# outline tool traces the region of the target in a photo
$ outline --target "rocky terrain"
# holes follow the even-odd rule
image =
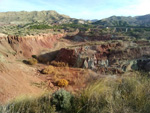
[[[1,102],[5,102],[10,99],[14,98],[16,96],[24,94],[33,94],[37,93],[39,94],[43,92],[43,88],[45,89],[55,90],[59,88],[55,83],[58,79],[62,78],[66,78],[70,83],[70,87],[67,87],[68,90],[73,91],[78,91],[81,87],[81,83],[84,88],[86,83],[86,82],[96,77],[101,76],[107,76],[107,74],[119,75],[133,70],[144,70],[149,71],[149,61],[150,51],[149,53],[150,47],[150,41],[138,41],[118,40],[114,40],[108,35],[107,37],[101,36],[95,37],[95,38],[82,35],[78,32],[74,33],[73,32],[71,37],[67,35],[69,32],[53,34],[51,33],[32,36],[26,36],[22,37],[14,36],[4,36],[0,38],[0,51],[1,55],[0,60],[1,69],[0,73],[1,79],[1,91],[0,95]],[[40,72],[45,66],[49,65],[52,61],[61,62],[68,64],[70,68],[61,68],[55,67],[55,74],[42,75]],[[32,66],[23,63],[22,61],[32,57],[34,55],[38,56],[39,64]],[[84,71],[88,69],[88,73]],[[78,36],[81,40],[78,40]],[[75,83],[78,81],[80,83]],[[83,39],[86,37],[86,40]]]
[[[17,36],[4,36],[0,38],[0,49],[1,47],[0,56],[0,80],[2,84],[1,86],[0,99],[1,103],[5,102],[5,103],[11,99],[16,98],[16,96],[25,95],[38,95],[44,92],[45,88],[47,89],[54,90],[58,89],[60,87],[55,86],[55,82],[61,78],[65,78],[70,81],[71,86],[67,89],[73,91],[72,86],[73,84],[74,90],[79,90],[77,89],[82,88],[77,85],[82,85],[84,88],[84,82],[78,83],[79,84],[75,83],[79,79],[86,81],[84,77],[82,76],[84,78],[81,78],[80,74],[88,75],[85,71],[81,69],[65,68],[57,68],[56,66],[55,76],[51,74],[46,76],[45,75],[43,76],[40,72],[43,68],[47,66],[47,63],[55,59],[57,52],[55,54],[55,51],[59,51],[60,48],[65,47],[72,45],[71,43],[65,40],[61,41],[66,35],[66,33],[62,34],[62,33],[55,34],[49,33],[50,34],[45,34],[34,36],[19,37]],[[30,66],[22,62],[25,60],[32,57],[32,55],[35,55],[39,57],[39,64],[34,66]],[[73,79],[75,76],[77,79]],[[66,74],[64,72],[67,70]]]
[[[16,36],[8,37],[1,37],[0,41],[1,55],[0,61],[1,69],[0,75],[1,79],[0,79],[2,84],[1,85],[1,90],[0,97],[1,102],[5,102],[11,98],[13,98],[17,96],[18,95],[35,93],[34,94],[40,93],[41,89],[36,87],[32,85],[32,83],[37,82],[41,82],[41,81],[36,75],[35,77],[36,72],[36,68],[27,66],[22,63],[22,59],[24,59],[30,57],[31,57],[32,54],[38,54],[43,50],[45,50],[53,47],[53,45],[57,39],[58,39],[63,36],[62,34],[56,35],[48,35],[50,34],[43,36],[15,37]],[[51,44],[47,42],[49,42],[50,40]]]
[[[37,96],[46,92],[54,92],[62,88],[58,82],[61,80],[65,80],[67,81],[63,88],[68,91],[74,94],[77,94],[95,80],[101,78],[112,77],[119,79],[120,76],[127,75],[136,71],[139,72],[143,71],[148,73],[150,70],[150,51],[149,30],[145,29],[139,29],[133,28],[127,31],[123,31],[122,29],[116,30],[113,28],[102,27],[98,25],[87,24],[72,23],[69,24],[68,22],[76,22],[76,20],[63,15],[60,15],[53,11],[47,12],[43,11],[41,12],[22,12],[18,13],[12,12],[4,13],[0,14],[0,20],[2,25],[0,33],[0,81],[1,85],[0,90],[0,103],[6,103],[15,98],[19,96]],[[8,34],[6,32],[11,30],[16,32]],[[66,23],[66,24],[59,25],[62,21]],[[141,34],[147,33],[144,38]],[[29,18],[23,18],[27,16],[28,14]],[[42,15],[43,18],[39,19]],[[20,15],[24,15],[21,18]],[[19,23],[19,22],[24,22],[26,23]],[[17,24],[14,20],[18,22],[18,23]],[[140,39],[138,36],[140,34]]]

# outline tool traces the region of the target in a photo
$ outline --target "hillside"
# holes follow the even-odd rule
[[[150,14],[146,14],[148,15],[138,16],[133,17],[129,16],[128,17],[122,16],[112,16],[108,18],[103,19],[95,22],[93,24],[97,25],[112,26],[142,26],[149,27],[150,25]]]
[[[0,13],[0,94],[0,113],[150,113],[150,64],[150,28],[140,27],[132,27],[135,26],[149,26],[149,19],[148,15],[135,17],[118,17],[114,16],[100,21],[94,20],[96,25],[86,24],[89,21],[74,19],[64,15],[61,15],[54,11],[27,12],[23,11],[21,12],[12,12]],[[104,27],[101,25],[108,26],[132,26],[131,28],[121,27]]]
[[[49,11],[35,11],[29,12],[25,11],[17,12],[0,12],[0,23],[1,25],[10,24],[24,24],[36,22],[40,22],[51,23],[49,24],[54,23],[60,23],[58,24],[65,23],[70,23],[74,22],[77,23],[79,22],[84,23],[84,21],[82,20],[75,19],[68,17],[70,16],[62,15],[60,14],[55,11],[51,11],[53,10]]]
[[[49,32],[48,28],[53,30],[51,31],[62,28],[63,23],[64,24],[68,24],[64,26],[68,27],[67,25],[70,24],[80,24],[81,26],[90,22],[87,19],[87,21],[85,20],[72,18],[68,16],[61,14],[60,14],[55,11],[49,10],[51,11],[35,11],[29,12],[25,11],[15,12],[0,12],[0,35],[17,35],[22,36],[30,34],[38,34],[42,32],[45,33]],[[48,30],[45,30],[46,29]]]

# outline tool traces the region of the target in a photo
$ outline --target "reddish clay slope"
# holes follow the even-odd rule
[[[53,45],[58,41],[56,40],[64,36],[64,34],[55,34],[57,35],[49,34],[44,34],[46,35],[36,36],[16,37],[11,36],[5,37],[1,37],[0,40],[0,103],[6,102],[11,99],[21,95],[27,95],[38,94],[43,91],[42,90],[34,85],[34,83],[40,83],[41,81],[38,77],[36,68],[22,63],[22,61],[20,61],[16,58],[27,57],[31,57],[31,55],[35,54],[39,54],[40,52],[48,49],[53,47]]]
[[[3,68],[0,72],[0,103],[3,103],[9,101],[9,100],[18,97],[16,96],[25,95],[35,95],[39,94],[42,90],[34,86],[33,83],[39,83],[41,80],[36,77],[35,74],[35,69],[24,64],[17,62],[11,62],[11,64],[7,62],[4,64],[0,64]]]
[[[15,54],[15,55],[17,54],[18,55],[22,55],[26,57],[29,57],[34,54],[38,54],[42,51],[53,47],[54,43],[58,40],[57,39],[61,38],[66,34],[45,34],[43,35],[31,36],[19,37],[15,36],[1,37],[0,40],[0,48],[3,48],[7,51],[2,51],[4,52],[8,51],[8,50]]]

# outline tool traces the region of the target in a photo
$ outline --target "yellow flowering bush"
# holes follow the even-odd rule
[[[60,79],[58,82],[58,86],[60,87],[64,87],[68,86],[69,82],[68,81],[64,79]]]
[[[49,66],[45,68],[41,71],[41,73],[46,74],[50,74],[54,72],[54,67],[53,66]]]

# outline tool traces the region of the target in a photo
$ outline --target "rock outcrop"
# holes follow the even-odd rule
[[[96,45],[88,45],[72,48],[74,49],[64,49],[66,48],[61,49],[59,53],[56,58],[56,61],[61,61],[67,63],[71,66],[82,68],[86,68],[95,70],[99,69],[103,72],[104,71],[113,70],[113,72],[121,73],[123,71],[128,71],[140,69],[149,70],[150,63],[143,63],[146,61],[139,62],[138,59],[140,59],[144,56],[150,56],[150,48],[149,46],[133,47],[129,47],[123,44],[124,43],[117,42],[113,43],[108,43]],[[141,64],[141,68],[140,66]],[[115,70],[117,71],[114,71]]]
[[[68,49],[62,48],[59,52],[55,60],[56,61],[64,62],[69,64],[70,66],[74,66],[76,63],[77,58],[77,54],[76,54],[75,50],[72,49]]]
[[[141,59],[137,61],[137,65],[139,70],[141,70],[150,71],[150,59]]]

